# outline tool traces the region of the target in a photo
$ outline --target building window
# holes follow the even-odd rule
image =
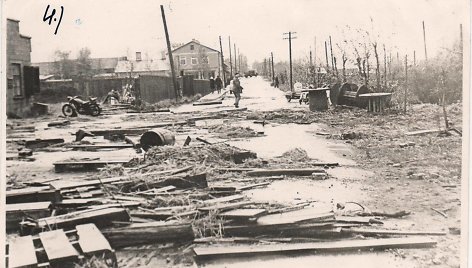
[[[21,86],[22,88],[21,81],[21,65],[19,64],[13,63],[11,64],[12,80],[12,88],[15,96],[20,96],[22,95],[22,91]]]
[[[202,59],[202,63],[208,64],[209,63],[209,59],[208,56],[203,56]]]
[[[198,64],[198,62],[197,58],[192,57],[191,60],[191,64],[194,65]]]
[[[194,50],[194,45],[190,45],[190,50]]]
[[[180,57],[180,65],[186,65],[186,57]]]

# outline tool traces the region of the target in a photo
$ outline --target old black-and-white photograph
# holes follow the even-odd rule
[[[9,267],[103,268],[108,267],[337,267],[348,268],[439,267],[451,268],[467,266],[470,45],[470,2],[465,0],[276,0],[95,0],[2,0],[2,9],[2,118],[2,197],[4,235],[4,266]]]

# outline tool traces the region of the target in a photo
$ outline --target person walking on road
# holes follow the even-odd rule
[[[218,94],[222,93],[221,92],[221,90],[223,86],[223,82],[219,75],[218,75],[216,79],[215,78],[215,83]]]
[[[235,97],[235,102],[234,104],[236,108],[239,108],[239,102],[241,98],[240,94],[241,94],[243,88],[242,87],[240,83],[239,76],[239,74],[237,73],[234,78],[232,84],[232,90]]]
[[[210,77],[210,87],[212,94],[215,90],[215,81],[213,77]]]

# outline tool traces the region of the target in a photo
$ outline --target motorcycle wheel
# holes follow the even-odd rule
[[[70,104],[64,104],[62,107],[62,113],[67,117],[73,117],[77,116],[77,112],[74,106]]]
[[[96,105],[91,105],[90,108],[90,113],[92,116],[96,116],[100,115],[101,111],[101,109],[98,105],[94,104]]]

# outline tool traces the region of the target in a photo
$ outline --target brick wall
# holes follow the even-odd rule
[[[7,48],[7,100],[7,115],[16,115],[23,116],[26,112],[30,100],[25,96],[25,92],[23,78],[23,66],[31,66],[31,42],[30,38],[21,35],[19,31],[19,21],[7,19],[7,40],[6,44]],[[11,87],[12,83],[13,73],[12,63],[20,64],[20,77],[21,85],[20,90],[21,94],[17,95]]]

